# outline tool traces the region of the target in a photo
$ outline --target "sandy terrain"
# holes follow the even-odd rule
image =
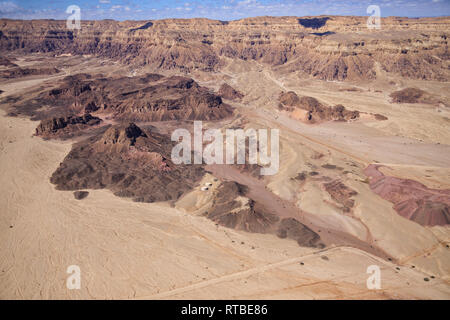
[[[385,97],[370,93],[371,100],[357,93],[350,99],[349,94],[335,90],[325,91],[323,81],[305,86],[290,79],[286,85],[269,72],[259,72],[260,65],[248,63],[243,70],[237,66],[204,82],[213,88],[225,76],[246,95],[242,104],[235,104],[239,112],[251,119],[250,126],[280,127],[281,133],[280,173],[268,179],[268,189],[284,204],[290,206],[287,215],[302,213],[313,228],[352,239],[354,245],[350,247],[330,236],[330,245],[324,249],[301,248],[295,241],[280,239],[273,235],[251,234],[221,227],[191,211],[172,208],[167,203],[145,204],[117,197],[107,190],[90,190],[87,199],[76,200],[72,192],[57,191],[48,179],[71,149],[71,142],[44,141],[32,136],[37,123],[26,119],[6,117],[3,111],[0,117],[0,204],[0,298],[59,299],[135,299],[236,299],[450,299],[450,255],[448,247],[450,231],[448,227],[423,227],[399,216],[392,208],[392,204],[375,195],[366,182],[362,170],[373,161],[390,164],[389,174],[416,179],[435,188],[447,188],[448,175],[450,146],[436,143],[448,139],[448,132],[443,132],[441,118],[438,122],[430,115],[430,129],[421,129],[394,112]],[[274,111],[279,92],[286,89],[313,94],[326,102],[346,104],[350,109],[385,114],[392,119],[386,124],[374,123],[327,123],[315,126],[309,126]],[[347,185],[358,191],[352,212],[344,215],[321,186],[327,178],[342,178]],[[81,290],[66,289],[67,269],[71,264],[81,267]],[[381,267],[381,290],[367,290],[367,268],[370,264]],[[5,96],[38,84],[45,79],[25,80],[0,86]],[[305,170],[319,170],[319,176],[310,178],[303,185],[290,179]],[[198,194],[191,200],[201,206],[209,202]],[[342,167],[341,171],[321,168],[326,163]],[[413,140],[426,133],[425,142]],[[253,191],[256,197],[259,186],[255,184]],[[423,111],[418,111],[417,117],[422,117]],[[392,260],[383,259],[383,254]]]

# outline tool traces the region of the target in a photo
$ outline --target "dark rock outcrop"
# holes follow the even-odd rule
[[[300,246],[309,247],[321,247],[324,245],[320,243],[320,236],[309,228],[293,218],[283,218],[278,226],[277,232],[277,236],[281,238],[288,238],[296,241]]]
[[[0,57],[0,66],[11,67],[17,67],[17,64],[14,63],[10,61],[10,60],[5,57]]]
[[[349,212],[354,205],[354,201],[352,197],[358,194],[357,192],[352,189],[348,187],[340,181],[336,180],[328,183],[325,183],[324,186],[325,189],[335,201],[342,205],[344,212]]]
[[[309,228],[293,218],[285,218],[281,219],[276,215],[270,212],[256,201],[247,196],[247,187],[232,181],[226,181],[221,183],[215,191],[212,207],[205,215],[210,219],[225,227],[256,233],[268,233],[275,234],[281,238],[288,238],[296,241],[300,246],[311,247],[322,247],[320,236]]]
[[[322,17],[320,18],[302,18],[298,19],[299,24],[306,28],[319,29],[325,26],[328,20],[330,20],[330,18],[328,17]]]
[[[89,195],[89,192],[85,191],[75,191],[74,194],[75,199],[80,200],[84,199],[85,198]]]
[[[109,144],[120,144],[128,146],[133,146],[135,143],[137,138],[142,137],[147,137],[145,133],[137,126],[133,123],[131,123],[125,128],[112,127],[107,130],[99,142],[106,145]]]
[[[169,137],[158,133],[151,127],[146,129],[140,128],[133,124],[123,126],[115,126],[110,128],[103,133],[89,138],[73,145],[72,149],[58,168],[52,175],[50,180],[59,190],[108,189],[118,196],[131,198],[135,201],[148,202],[176,200],[185,192],[192,189],[195,184],[204,174],[203,167],[199,165],[174,165],[171,160],[171,151],[174,144]]]
[[[36,129],[36,136],[42,136],[47,137],[51,136],[64,134],[68,134],[85,129],[88,127],[94,126],[99,124],[103,121],[101,119],[90,114],[86,114],[82,116],[72,116],[56,118],[46,119],[48,120],[42,120]]]
[[[165,77],[154,74],[149,74],[137,77],[115,77],[111,78],[95,77],[84,74],[63,78],[54,88],[40,93],[30,99],[22,96],[16,96],[13,104],[14,110],[31,116],[35,119],[45,119],[56,116],[61,117],[76,114],[91,113],[107,115],[111,118],[118,120],[133,121],[199,120],[216,120],[226,118],[233,113],[232,107],[224,103],[221,97],[198,85],[193,79],[179,76]],[[44,104],[47,108],[41,109]]]
[[[250,232],[263,233],[270,232],[274,225],[279,219],[278,217],[268,212],[256,202],[251,199],[245,197],[246,187],[235,182],[230,182],[228,181],[223,183],[217,188],[212,209],[208,211],[207,216],[210,219],[226,227]]]
[[[416,181],[408,179],[403,179],[385,175],[379,171],[379,165],[369,165],[364,172],[370,179],[370,186],[373,191],[384,199],[390,201],[393,205],[394,210],[400,215],[422,225],[446,225],[450,224],[450,190],[431,189]]]
[[[56,68],[50,67],[34,68],[30,68],[14,67],[4,70],[0,70],[0,78],[9,79],[14,79],[27,76],[40,75],[51,75],[61,72]]]
[[[385,116],[380,114],[374,114],[375,120],[382,121],[388,120],[389,119]]]
[[[383,31],[367,30],[367,17],[334,17],[256,17],[227,22],[207,19],[172,19],[145,21],[83,21],[80,33],[66,29],[66,21],[44,20],[28,21],[1,19],[0,52],[17,51],[21,53],[50,52],[54,54],[92,55],[117,60],[138,66],[149,66],[155,69],[176,69],[188,72],[196,70],[213,71],[220,69],[228,59],[239,60],[254,60],[277,68],[282,73],[298,73],[324,80],[348,80],[373,79],[377,77],[376,64],[385,72],[394,73],[406,78],[449,81],[448,60],[449,17],[412,19],[392,17],[382,19]]]
[[[226,83],[225,83],[223,84],[222,84],[218,92],[218,95],[225,99],[232,100],[239,100],[243,98],[244,96],[242,93],[236,90],[232,87]]]
[[[429,104],[438,103],[437,99],[434,98],[429,94],[423,90],[416,88],[407,88],[391,93],[390,97],[392,98],[392,102],[397,103],[409,103],[413,104],[418,103],[422,103]]]

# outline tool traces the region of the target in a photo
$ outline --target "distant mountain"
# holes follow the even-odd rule
[[[157,69],[177,69],[187,71],[197,70],[212,71],[220,69],[226,58],[241,60],[254,60],[273,66],[286,73],[296,72],[324,80],[344,80],[375,79],[379,70],[395,73],[407,78],[446,81],[450,79],[448,65],[449,60],[448,43],[450,17],[413,19],[396,17],[382,18],[382,30],[369,30],[366,25],[367,17],[331,17],[259,17],[227,22],[207,19],[173,19],[150,21],[82,21],[81,30],[70,30],[66,28],[66,21],[44,20],[23,21],[19,20],[0,20],[0,52],[17,50],[26,53],[37,52],[83,54],[90,54],[119,60],[124,63],[140,66],[149,65]]]

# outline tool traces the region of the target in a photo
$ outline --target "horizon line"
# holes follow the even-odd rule
[[[118,20],[113,18],[97,19],[82,19],[79,21],[115,21],[119,22],[132,21],[153,21],[176,20],[200,20],[200,19],[213,21],[226,22],[241,21],[241,20],[257,18],[303,18],[326,17],[344,17],[367,18],[371,16],[365,15],[332,15],[322,14],[320,15],[291,16],[282,15],[278,16],[277,15],[251,16],[245,17],[238,19],[225,20],[221,19],[214,19],[206,17],[179,18],[169,18],[171,17],[156,19],[130,19]],[[450,15],[438,15],[436,16],[385,16],[380,17],[381,19],[396,18],[421,19],[430,18],[450,18]],[[23,21],[66,21],[66,19],[43,18],[35,19],[24,19],[8,18],[0,17],[0,20]]]

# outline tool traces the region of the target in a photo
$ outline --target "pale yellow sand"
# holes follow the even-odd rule
[[[304,299],[401,298],[450,299],[450,287],[446,281],[438,277],[426,283],[423,279],[430,276],[427,270],[441,269],[449,264],[426,266],[441,260],[429,259],[422,260],[420,255],[407,258],[423,266],[424,272],[403,265],[398,272],[393,264],[352,248],[327,248],[323,250],[301,248],[293,241],[279,239],[271,235],[250,234],[219,227],[209,220],[172,208],[165,204],[143,204],[116,197],[106,190],[89,191],[89,197],[80,201],[74,199],[72,192],[56,191],[49,181],[49,177],[70,150],[70,143],[45,141],[32,136],[37,123],[18,118],[6,118],[3,111],[0,117],[0,262],[0,298],[60,299],[86,298],[91,299],[108,298],[178,298],[199,299],[241,298],[258,299],[273,298]],[[371,265],[380,265],[382,290],[371,291],[366,288],[366,268]],[[67,269],[71,264],[81,267],[81,290],[66,289]],[[280,191],[276,186],[282,185],[274,178],[272,188],[279,193],[296,199],[297,193],[290,188]],[[283,161],[280,177],[289,176],[293,163]],[[383,230],[375,226],[381,221],[372,219],[373,212],[369,211],[372,222],[364,221],[370,230]],[[6,94],[26,88],[23,82],[7,88]],[[446,229],[436,228],[432,231],[444,239],[448,233]],[[436,253],[441,259],[443,255],[440,249]],[[424,242],[417,246],[425,250]],[[285,152],[295,153],[294,147]],[[410,252],[418,253],[413,246]]]

